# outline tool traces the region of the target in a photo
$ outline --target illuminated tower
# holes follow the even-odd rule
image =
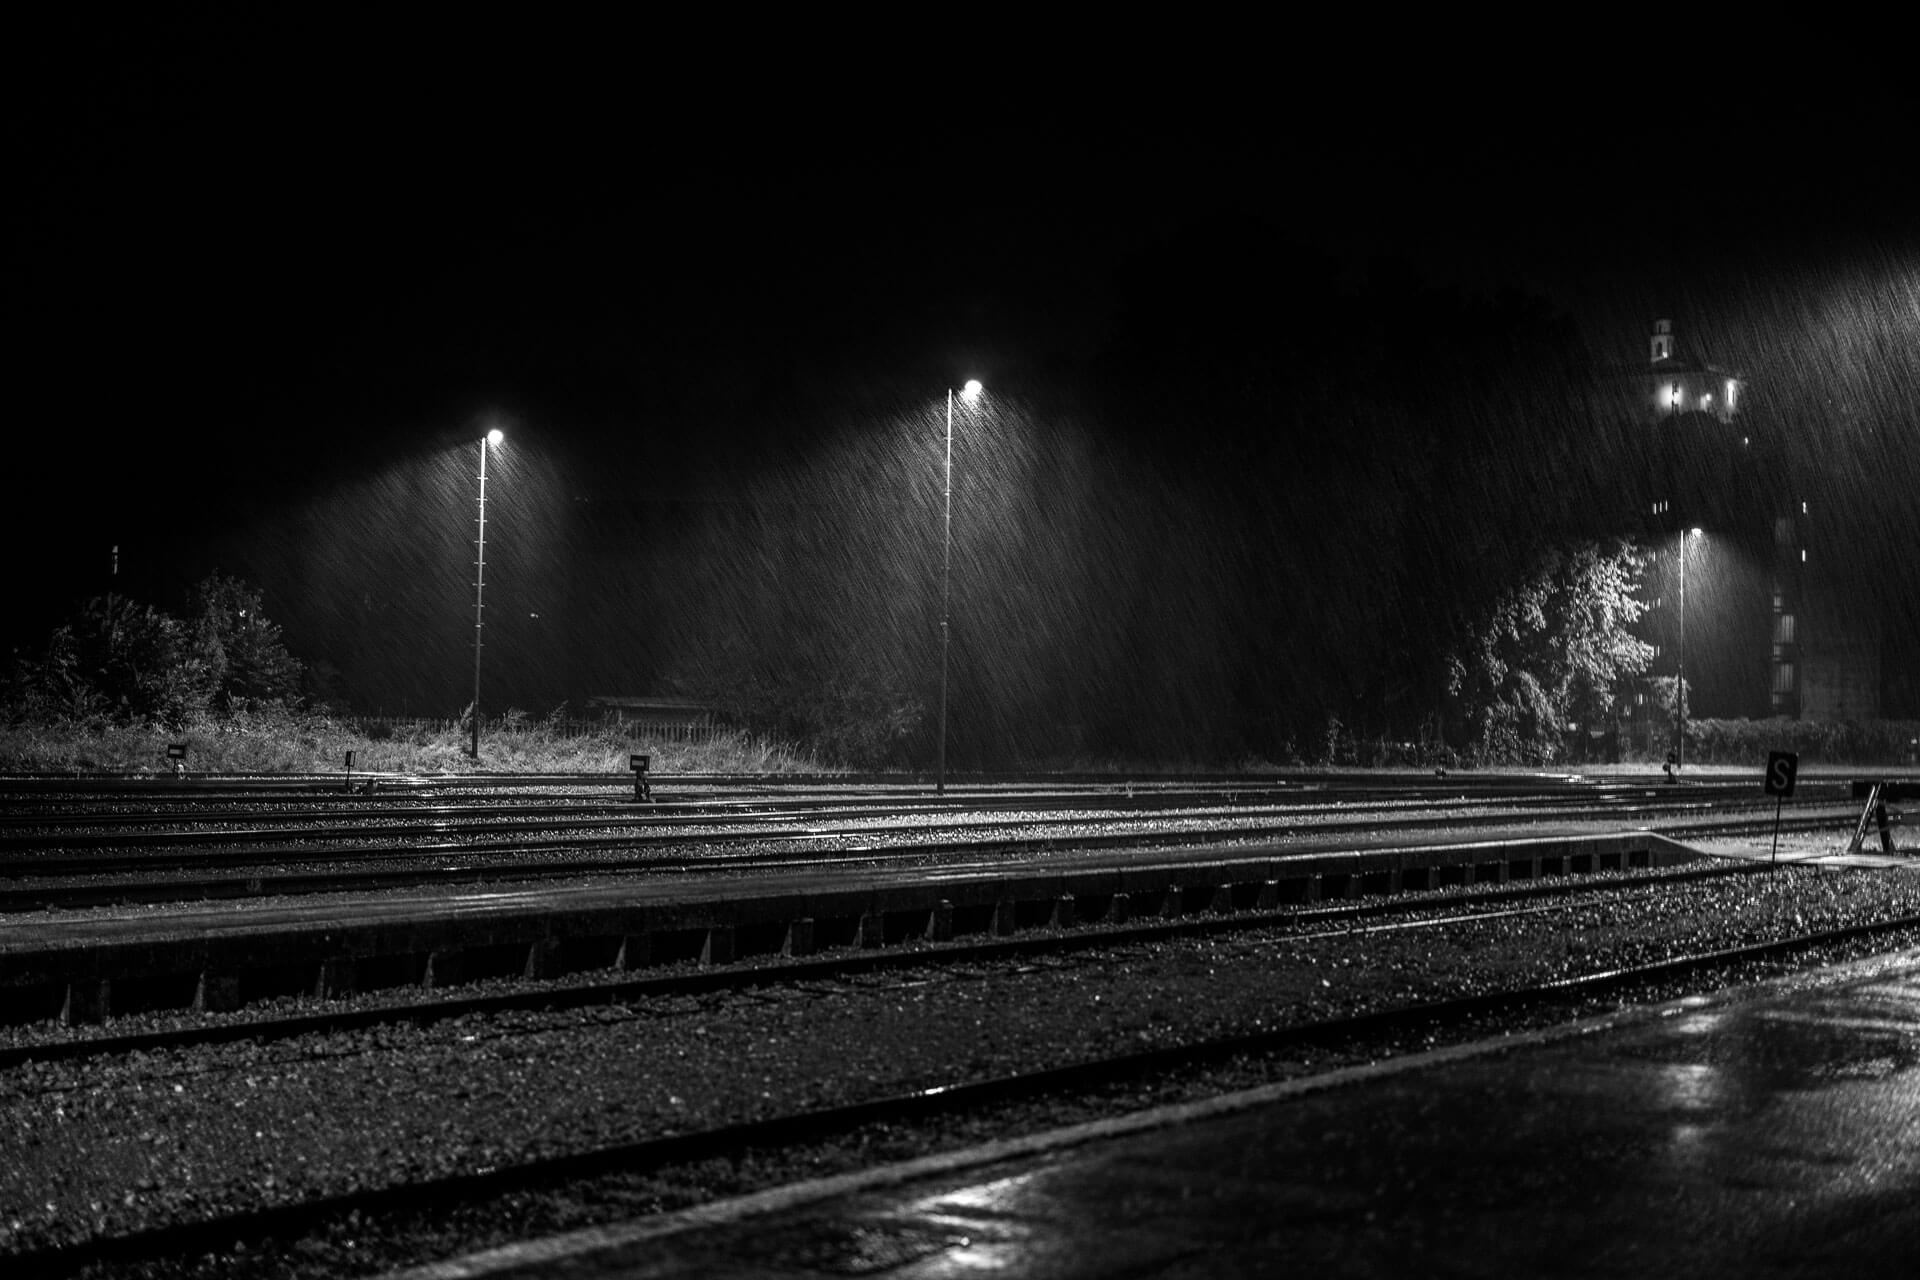
[[[1641,466],[1620,477],[1623,496],[1631,492],[1639,507],[1634,532],[1654,557],[1644,586],[1649,609],[1644,635],[1657,649],[1652,674],[1670,679],[1684,674],[1688,690],[1686,719],[1766,716],[1778,705],[1770,700],[1767,649],[1772,633],[1767,606],[1784,598],[1774,582],[1771,514],[1776,503],[1748,421],[1745,376],[1698,358],[1687,348],[1672,319],[1660,318],[1647,336],[1646,361],[1617,369],[1607,381],[1608,415],[1629,428]],[[1641,694],[1634,709],[1647,747],[1663,747],[1681,718],[1670,708],[1658,710]]]
[[[1655,321],[1655,332],[1651,340],[1651,349],[1650,360],[1655,366],[1673,357],[1673,345],[1672,322],[1666,318]]]
[[[1616,369],[1606,381],[1606,414],[1632,430],[1644,466],[1621,474],[1621,488],[1639,507],[1631,528],[1655,557],[1646,582],[1646,638],[1657,646],[1653,674],[1672,677],[1684,666],[1691,718],[1774,716],[1829,721],[1875,718],[1881,713],[1881,634],[1870,587],[1856,581],[1824,537],[1832,518],[1809,502],[1775,434],[1783,428],[1776,414],[1752,419],[1745,376],[1694,357],[1671,319],[1657,319],[1647,337],[1646,362]],[[1681,605],[1682,557],[1688,573],[1687,602]],[[1647,722],[1657,736],[1661,717],[1648,709]]]

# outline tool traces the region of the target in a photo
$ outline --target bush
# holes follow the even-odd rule
[[[197,586],[197,613],[186,622],[115,593],[92,597],[49,635],[45,649],[36,657],[16,658],[0,687],[0,702],[7,722],[18,725],[56,725],[64,722],[140,724],[181,731],[215,713],[282,707],[299,697],[302,667],[286,650],[278,627],[263,616],[260,594],[241,581],[214,574]]]
[[[1870,765],[1920,765],[1920,721],[1890,720],[1826,722],[1773,718],[1758,720],[1734,719],[1694,719],[1687,724],[1686,756],[1690,763],[1764,766],[1770,751],[1791,751],[1800,755],[1803,764]]]

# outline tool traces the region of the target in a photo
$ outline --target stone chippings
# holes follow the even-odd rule
[[[918,968],[849,980],[568,1011],[507,1013],[295,1039],[22,1066],[0,1073],[0,1256],[317,1196],[393,1185],[551,1155],[1238,1032],[1575,975],[1920,911],[1920,875],[1789,870],[1725,883],[1665,887],[1612,901],[1432,929],[1302,934],[1289,929],[1125,945],[1053,959]],[[836,1143],[529,1193],[413,1223],[347,1221],[277,1251],[247,1245],[203,1259],[138,1266],[138,1275],[353,1274],[664,1208],[1324,1067],[1324,1053],[1128,1085],[1102,1097],[1043,1101],[909,1131],[879,1125]],[[1370,1057],[1396,1048],[1372,1044],[1343,1051]]]

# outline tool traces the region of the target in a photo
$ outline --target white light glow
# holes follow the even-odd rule
[[[978,396],[983,389],[982,384],[977,380],[969,380],[964,385],[961,394],[964,399],[971,400]]]
[[[490,430],[487,434],[486,439],[489,444],[497,446],[504,440],[504,434],[500,429],[496,428]]]

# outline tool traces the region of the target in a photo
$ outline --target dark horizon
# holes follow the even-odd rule
[[[496,422],[540,480],[545,540],[570,502],[778,502],[795,475],[883,448],[847,446],[936,416],[945,388],[976,376],[1086,465],[1125,465],[1143,511],[1160,483],[1188,504],[1255,474],[1352,476],[1441,432],[1477,432],[1471,395],[1551,395],[1540,383],[1642,362],[1651,321],[1673,317],[1694,354],[1746,372],[1783,421],[1840,392],[1877,398],[1875,419],[1913,424],[1911,368],[1875,365],[1914,336],[1920,241],[1898,137],[1912,94],[1869,86],[1769,103],[1570,90],[1516,114],[1498,89],[1437,94],[1427,81],[1342,102],[1319,91],[1198,96],[1176,109],[1113,95],[925,114],[856,105],[783,109],[778,85],[704,116],[689,105],[666,126],[609,80],[542,78],[455,111],[434,79],[319,97],[312,68],[188,58],[185,68],[123,58],[46,73],[15,130],[28,193],[14,213],[25,418],[46,434],[15,521],[34,547],[7,641],[31,649],[74,598],[103,590],[111,545],[135,594],[172,608],[186,585],[218,567],[316,575],[314,549],[263,555],[255,531],[297,518],[323,544],[357,521],[346,495],[420,484],[440,524],[410,555],[472,537],[461,452]],[[278,611],[312,626],[328,615],[296,606],[309,582],[255,581]],[[448,619],[461,609],[458,563],[438,583]],[[1911,439],[1890,457],[1920,475]],[[296,653],[325,643],[290,633]]]

